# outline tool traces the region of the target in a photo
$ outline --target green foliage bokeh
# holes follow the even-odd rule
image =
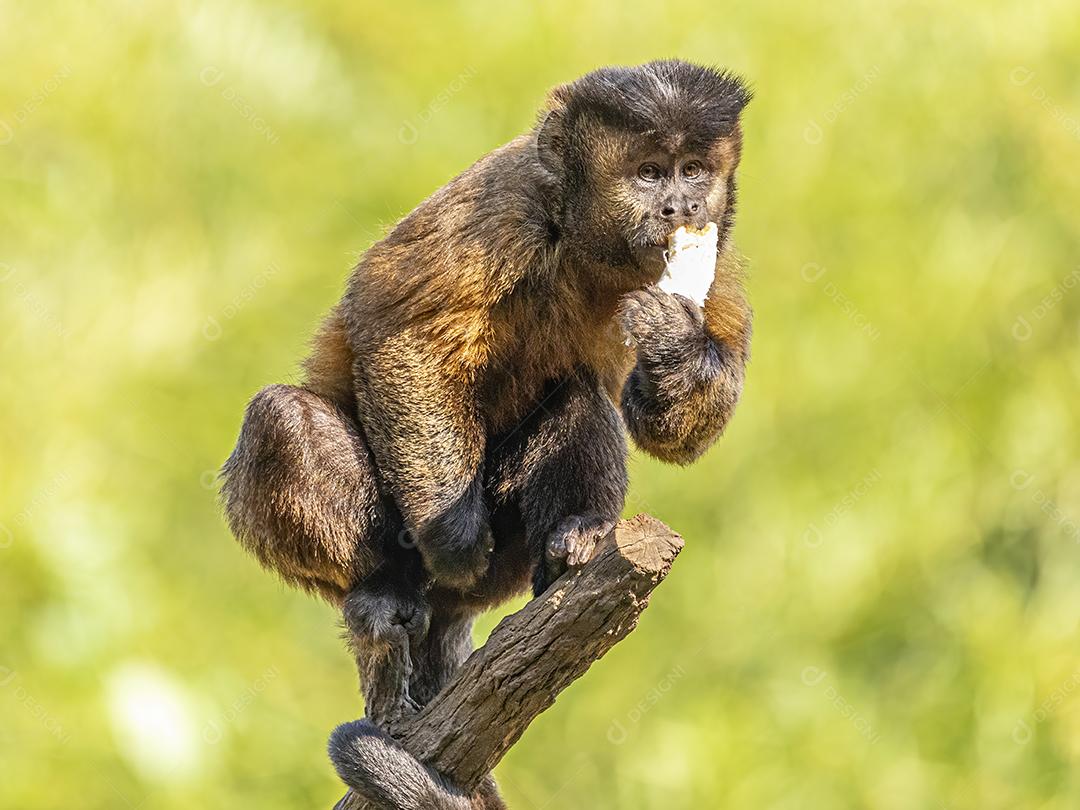
[[[636,631],[543,714],[496,772],[513,808],[1070,808],[1080,806],[1080,439],[1080,17],[1071,1],[762,3],[702,8],[579,0],[538,3],[34,2],[0,1],[0,637],[0,808],[329,808],[341,791],[323,753],[328,730],[362,711],[333,610],[276,583],[229,539],[214,499],[213,472],[230,450],[246,400],[265,383],[294,380],[309,337],[361,252],[414,204],[481,155],[529,127],[547,88],[600,65],[674,56],[731,67],[752,81],[736,238],[748,261],[757,332],[745,398],[727,436],[696,466],[677,470],[634,455],[628,512],[651,511],[684,534],[688,546]]]

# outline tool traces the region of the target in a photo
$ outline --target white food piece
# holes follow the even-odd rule
[[[710,222],[701,230],[681,226],[668,237],[668,248],[665,252],[666,270],[658,284],[659,288],[669,293],[679,293],[702,307],[714,279],[718,240],[718,230],[715,223]]]

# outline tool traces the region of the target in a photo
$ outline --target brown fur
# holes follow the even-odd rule
[[[664,460],[685,463],[700,455],[724,429],[741,392],[751,321],[730,239],[741,136],[737,118],[749,95],[736,78],[679,62],[658,62],[638,68],[602,70],[554,90],[535,130],[490,153],[423,202],[365,254],[314,340],[302,387],[273,386],[257,394],[248,410],[236,449],[225,465],[223,495],[232,529],[243,544],[284,579],[342,604],[364,676],[369,716],[379,724],[433,693],[468,651],[467,632],[448,645],[430,640],[429,628],[455,626],[533,583],[541,592],[566,563],[550,559],[554,548],[581,560],[622,509],[626,485],[624,425],[640,448]],[[714,219],[722,232],[716,279],[704,309],[658,290],[665,236],[692,216],[695,224]],[[664,182],[648,183],[638,167],[653,160],[667,167]],[[681,170],[693,159],[708,169],[700,180]],[[427,643],[435,644],[415,671],[410,660]]]
[[[341,408],[312,392],[287,386],[273,386],[261,392],[250,404],[238,444],[246,448],[243,458],[232,457],[224,469],[228,479],[224,492],[226,512],[235,535],[263,564],[277,571],[286,581],[337,602],[378,563],[377,551],[356,538],[376,535],[387,517],[375,486],[370,457],[357,428]]]

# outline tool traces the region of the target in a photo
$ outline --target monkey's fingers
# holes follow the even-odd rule
[[[651,331],[649,314],[646,303],[639,297],[640,292],[626,295],[620,303],[619,317],[623,328],[629,338],[628,343],[632,344],[645,339]]]
[[[611,532],[615,524],[615,520],[606,520],[599,518],[584,518],[576,531],[570,534],[568,538],[568,549],[567,564],[571,569],[585,565],[592,557],[599,542]]]
[[[549,539],[547,547],[547,556],[561,563],[563,567],[580,567],[589,561],[599,541],[605,537],[614,527],[615,521],[592,515],[581,516],[573,515],[564,519]]]

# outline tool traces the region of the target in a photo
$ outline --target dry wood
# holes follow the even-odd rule
[[[634,628],[654,588],[663,580],[683,545],[682,539],[654,517],[642,514],[621,523],[601,542],[588,564],[561,577],[542,595],[499,623],[484,646],[474,652],[447,686],[418,713],[388,730],[407,752],[468,792],[474,790],[538,715],[552,705],[557,695]],[[371,806],[351,792],[337,806],[338,810],[360,810]]]

